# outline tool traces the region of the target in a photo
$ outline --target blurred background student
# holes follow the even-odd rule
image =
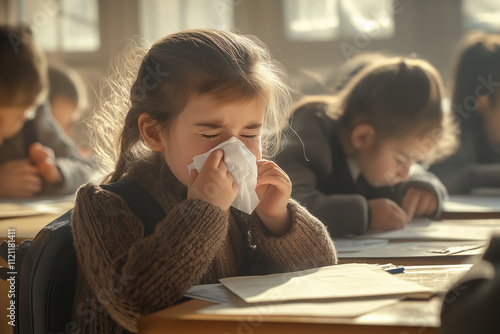
[[[31,31],[27,26],[0,26],[0,198],[24,198],[40,195],[63,195],[72,194],[83,183],[87,181],[89,174],[89,165],[80,159],[75,149],[58,127],[50,114],[50,107],[46,100],[48,88],[46,59],[34,43]]]
[[[482,32],[473,32],[466,36],[457,50],[454,72],[452,78],[452,88],[451,109],[461,129],[461,142],[459,150],[451,157],[431,167],[432,171],[442,180],[450,193],[457,194],[469,193],[478,188],[500,188],[500,34],[494,34]]]
[[[361,234],[368,230],[389,230],[401,228],[414,217],[438,217],[447,194],[446,190],[438,178],[416,163],[445,153],[454,146],[453,127],[441,108],[442,86],[440,75],[432,65],[421,59],[408,59],[400,57],[381,57],[370,61],[334,96],[308,96],[296,105],[290,122],[292,130],[287,133],[286,145],[277,157],[277,161],[293,182],[292,196],[304,205],[326,225],[333,236]]]
[[[74,139],[75,125],[81,121],[82,113],[88,108],[88,101],[86,87],[82,79],[77,72],[66,66],[60,65],[49,65],[48,72],[49,89],[48,98],[51,108],[51,112],[53,117],[60,126],[63,132],[70,138]],[[78,153],[83,157],[89,157],[92,151],[86,146],[77,145]]]

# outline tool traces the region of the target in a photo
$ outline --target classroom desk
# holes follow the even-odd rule
[[[429,300],[406,300],[363,315],[355,318],[302,317],[270,316],[263,315],[259,317],[250,316],[209,315],[195,313],[200,309],[214,304],[199,300],[191,300],[143,317],[139,322],[139,334],[180,333],[204,333],[208,334],[233,333],[253,333],[257,334],[276,333],[305,333],[309,334],[324,333],[334,333],[359,334],[363,333],[406,334],[422,334],[439,333],[439,314],[442,302],[442,296],[436,296]],[[405,267],[405,273],[397,274],[400,278],[418,282],[424,285],[430,286],[439,291],[447,291],[452,284],[470,268],[469,264],[461,265],[429,266],[421,266]]]
[[[57,214],[43,214],[25,217],[9,218],[4,218],[0,219],[0,242],[6,239],[8,228],[14,228],[16,232],[16,245],[25,239],[33,239],[41,228],[42,228],[60,215],[60,213]],[[339,263],[384,263],[391,262],[395,264],[412,265],[419,265],[430,264],[434,265],[443,264],[457,264],[466,262],[471,263],[472,259],[459,256],[447,256],[449,257],[429,258],[419,258],[413,259],[405,258],[383,259],[341,259]],[[8,284],[0,279],[0,319],[6,319],[7,312],[7,308],[9,301],[7,297]],[[337,323],[335,328],[344,333],[359,333],[358,325]],[[464,220],[464,224],[487,223],[496,224],[499,220],[484,220],[485,215],[481,215],[480,221],[472,220]],[[184,308],[200,308],[207,305],[200,301],[191,301],[182,306]],[[10,333],[13,329],[4,321],[0,320],[0,333]],[[304,329],[303,332],[307,332],[309,323],[299,324],[289,324],[290,328],[294,330]],[[377,326],[372,333],[389,333],[394,327]],[[285,330],[286,322],[278,323],[270,322],[264,327],[273,329],[273,326],[278,326],[280,329]],[[326,332],[331,330],[331,324],[318,323],[314,326],[318,329],[323,327]],[[468,217],[466,213],[455,213],[454,219],[464,219]],[[423,332],[414,332],[419,334],[424,333],[435,333],[435,328],[430,328]],[[211,326],[219,326],[223,322],[214,322],[210,320],[208,323]],[[496,218],[500,219],[500,213],[494,213],[497,215],[489,218]],[[408,331],[413,328],[408,326],[405,330],[408,334],[413,332]],[[253,333],[260,333],[256,331],[261,330],[259,326]],[[400,327],[398,334],[404,334]],[[225,332],[215,330],[217,334]],[[184,313],[189,310],[182,309]],[[229,322],[234,324],[233,319]],[[4,265],[1,260],[0,265]]]

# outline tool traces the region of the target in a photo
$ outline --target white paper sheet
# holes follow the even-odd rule
[[[357,252],[373,248],[377,248],[388,244],[389,240],[385,239],[349,239],[335,238],[334,241],[335,247],[338,253],[343,252]]]
[[[204,284],[193,286],[186,292],[185,296],[191,298],[208,301],[219,304],[199,310],[198,313],[209,314],[242,315],[260,316],[265,315],[304,316],[335,317],[355,317],[372,311],[382,307],[396,303],[401,300],[397,297],[371,298],[351,300],[339,300],[335,301],[327,300],[322,300],[311,302],[260,303],[256,304],[248,304],[242,300],[223,285],[219,284]]]
[[[416,242],[393,242],[383,246],[379,247],[362,250],[355,252],[344,252],[338,251],[338,258],[400,258],[423,257],[432,257],[458,255],[465,256],[476,255],[484,253],[487,243],[483,241],[445,241],[447,242],[439,241],[420,241]]]
[[[406,225],[404,229],[388,231],[367,231],[364,235],[355,237],[361,239],[369,239],[373,238],[395,240],[481,240],[489,240],[493,231],[500,231],[500,222],[497,226],[475,225],[467,225],[459,223],[441,222],[433,221],[429,219],[421,219],[419,218],[412,221]]]
[[[250,304],[246,303],[240,299],[236,299],[229,303],[220,304],[201,309],[197,312],[204,314],[244,315],[256,317],[276,315],[287,316],[304,316],[327,317],[355,317],[398,302],[401,300],[392,296],[388,298],[378,298],[355,300],[324,301],[304,302],[293,302],[260,304]]]
[[[476,213],[477,212],[500,212],[500,197],[496,196],[489,196],[467,195],[451,195],[448,201],[444,202],[443,207],[443,212],[457,212],[461,213],[470,212]],[[496,190],[500,192],[500,188]]]
[[[186,297],[203,300],[215,303],[226,303],[230,301],[230,296],[233,294],[226,287],[219,283],[217,284],[204,284],[196,285],[192,287],[186,292],[184,296]]]
[[[274,303],[284,301],[313,300],[343,298],[361,298],[387,296],[428,296],[432,294],[432,290],[417,283],[402,280],[386,272],[378,266],[365,264],[344,264],[342,265],[330,266],[288,273],[284,273],[260,276],[252,276],[236,277],[220,279],[220,282],[241,298],[247,303],[264,302],[270,302]]]

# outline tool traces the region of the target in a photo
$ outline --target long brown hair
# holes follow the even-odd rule
[[[109,134],[113,121],[116,123],[120,110],[127,109],[119,140],[118,154],[110,159],[108,154],[108,161],[116,161],[115,169],[108,177],[109,183],[118,180],[127,170],[131,162],[145,157],[152,153],[143,141],[138,126],[138,119],[141,114],[146,113],[156,122],[163,125],[163,131],[168,131],[173,122],[194,94],[211,94],[224,101],[247,100],[260,96],[267,102],[263,134],[263,150],[269,154],[274,152],[272,145],[277,143],[277,136],[286,121],[286,112],[290,103],[290,93],[285,81],[285,71],[271,56],[266,46],[255,37],[211,29],[184,30],[167,36],[154,43],[140,61],[129,95],[130,99],[128,103],[115,103],[108,101],[104,103],[104,115],[99,115],[96,119],[101,131],[105,131]],[[120,83],[111,87],[115,94],[123,97],[124,90]],[[106,153],[102,146],[97,152]],[[273,135],[273,140],[268,140],[268,135]],[[109,142],[109,135],[103,140]],[[129,65],[136,66],[132,60]]]

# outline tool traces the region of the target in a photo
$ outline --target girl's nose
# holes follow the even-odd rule
[[[217,144],[216,146],[228,140],[232,137],[234,136],[230,134],[221,134],[218,139]]]

